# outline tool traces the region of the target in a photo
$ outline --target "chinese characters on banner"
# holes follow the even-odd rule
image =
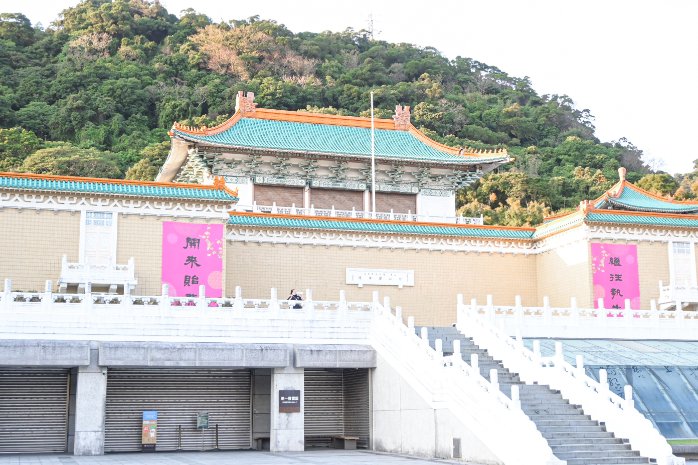
[[[171,222],[164,222],[163,227],[162,260],[162,282],[169,286],[169,295],[181,297],[190,296],[198,296],[200,285],[206,285],[206,297],[222,297],[223,230],[225,225],[219,224],[198,224]]]
[[[640,309],[639,278],[637,256],[637,245],[632,245],[592,243],[591,247],[594,296],[594,306],[598,309],[598,299],[603,298],[604,308],[609,309],[623,309],[625,305],[625,299],[630,299],[631,309]]]

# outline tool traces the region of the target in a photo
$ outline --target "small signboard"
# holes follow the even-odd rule
[[[279,413],[297,413],[301,411],[301,406],[300,401],[301,397],[300,390],[279,390]]]
[[[142,416],[142,450],[154,451],[156,446],[157,438],[157,411],[143,411]]]
[[[198,414],[197,412],[196,424],[196,428],[199,429],[208,429],[209,427],[209,413],[207,412],[199,412]]]

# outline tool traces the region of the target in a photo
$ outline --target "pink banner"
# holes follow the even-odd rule
[[[199,224],[172,222],[164,222],[163,227],[162,260],[162,283],[169,285],[169,295],[181,297],[190,296],[198,296],[200,284],[206,286],[206,297],[222,297],[223,236],[224,224]]]
[[[598,299],[603,298],[605,309],[623,309],[625,305],[625,299],[630,299],[631,309],[640,309],[640,300],[639,279],[637,255],[637,245],[632,245],[592,243],[591,247],[594,296],[594,306],[598,309]]]

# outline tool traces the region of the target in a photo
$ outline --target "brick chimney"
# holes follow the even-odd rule
[[[395,129],[400,130],[408,130],[411,124],[410,117],[410,107],[397,105],[395,109],[395,114],[393,118],[395,125]]]
[[[236,97],[235,111],[238,112],[239,111],[243,116],[250,115],[254,114],[256,109],[256,103],[254,103],[254,92],[249,92],[245,95],[243,91],[239,91]]]

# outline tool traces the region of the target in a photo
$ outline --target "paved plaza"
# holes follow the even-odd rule
[[[110,454],[102,456],[74,456],[66,454],[52,455],[24,455],[0,456],[0,465],[142,465],[282,465],[300,465],[304,464],[329,465],[422,465],[438,463],[451,464],[463,462],[423,459],[364,451],[325,450],[315,451],[273,453],[261,451],[199,452]]]

